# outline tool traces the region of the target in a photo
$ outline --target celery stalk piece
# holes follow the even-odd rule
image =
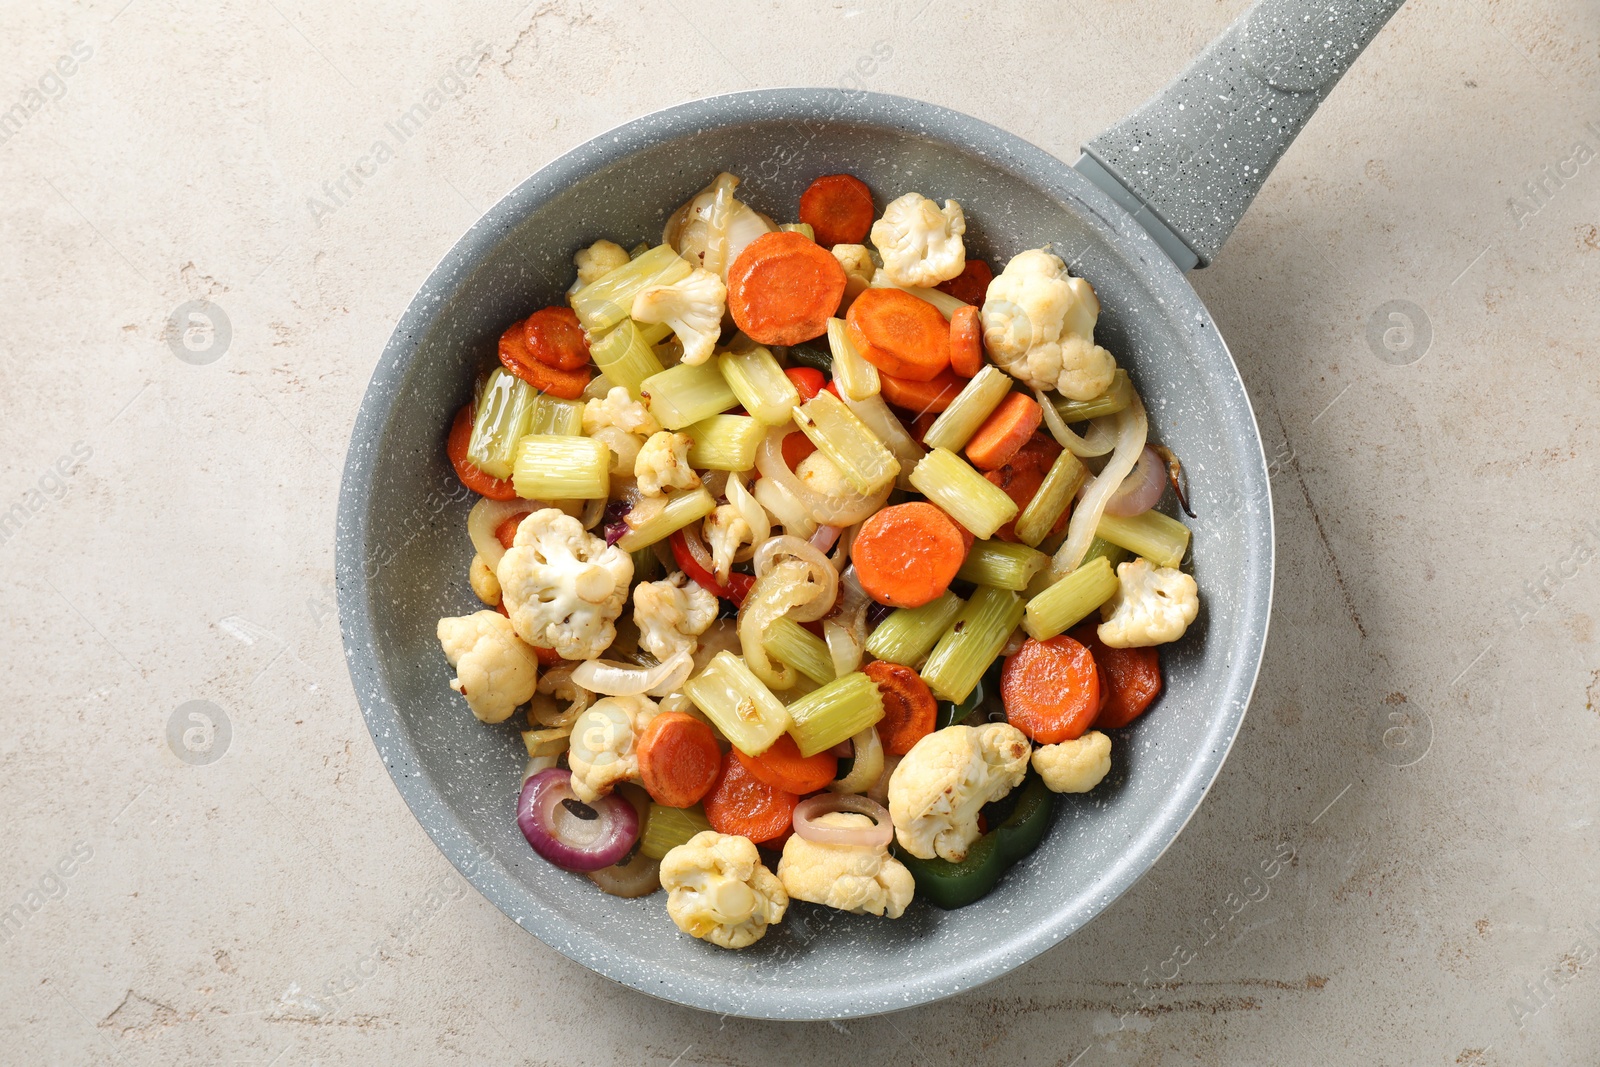
[[[828,320],[827,337],[832,356],[833,375],[844,398],[858,401],[880,393],[881,381],[878,370],[861,355],[849,338],[845,320],[835,317]]]
[[[1025,604],[1016,592],[980,586],[928,656],[920,675],[937,696],[958,704],[962,702],[1002,650],[1023,616]]]
[[[546,394],[539,394],[534,403],[528,432],[534,434],[577,436],[582,434],[582,423],[583,401],[566,400]]]
[[[790,223],[780,225],[779,230],[785,232],[793,232],[800,233],[810,240],[815,240],[814,229],[810,224],[802,223]]]
[[[1097,417],[1117,413],[1128,406],[1134,394],[1131,381],[1125,369],[1117,368],[1111,384],[1103,394],[1087,401],[1072,401],[1056,394],[1051,398],[1056,410],[1068,425]]]
[[[978,374],[967,383],[945,411],[940,414],[924,436],[924,444],[929,448],[945,448],[955,452],[964,447],[1011,390],[1013,380],[1005,372],[990,364],[985,364]]]
[[[625,551],[630,552],[647,547],[665,539],[677,531],[703,518],[715,509],[715,500],[705,488],[674,492],[668,496],[665,506],[640,525],[629,529],[616,543]],[[610,449],[605,449],[608,457]]]
[[[1152,510],[1129,518],[1103,515],[1096,529],[1096,536],[1148,559],[1158,567],[1177,567],[1185,554],[1190,540],[1190,531],[1184,524],[1161,513]]]
[[[716,655],[699,675],[686,682],[682,690],[735,747],[747,755],[757,756],[766,751],[790,725],[790,712],[749,669],[741,657],[725,649]]]
[[[1035,495],[1018,517],[1015,528],[1018,539],[1026,545],[1036,548],[1065,512],[1072,499],[1087,478],[1088,472],[1084,464],[1069,451],[1063,450],[1058,456]]]
[[[699,805],[689,808],[672,808],[652,802],[646,820],[644,830],[640,838],[639,851],[650,859],[660,860],[673,848],[686,843],[698,833],[711,829],[710,824]]]
[[[913,667],[927,655],[963,608],[965,603],[954,594],[947,591],[934,601],[917,608],[900,608],[888,615],[872,632],[865,645],[865,651],[877,659]]]
[[[832,682],[836,676],[829,650],[823,641],[789,618],[780,616],[763,635],[763,646],[770,656],[793,668],[820,685]]]
[[[732,471],[747,471],[754,466],[756,453],[767,432],[767,428],[752,417],[717,413],[690,426],[684,431],[693,441],[689,454],[689,462],[693,468]]]
[[[976,584],[1017,591],[1025,589],[1034,576],[1048,564],[1050,557],[1028,546],[995,540],[987,540],[974,543],[957,575],[959,579]]]
[[[520,498],[551,501],[589,500],[605,498],[609,491],[610,450],[604,443],[587,437],[566,435],[527,435],[518,443],[512,475],[514,488]]]
[[[1129,551],[1102,538],[1096,536],[1091,542],[1079,567],[1083,567],[1097,558],[1104,557],[1114,571],[1119,564],[1133,558]],[[1049,554],[1054,555],[1052,550]]]
[[[805,695],[789,706],[788,713],[792,721],[790,731],[802,755],[808,757],[827,750],[880,721],[886,712],[878,685],[863,673],[858,671],[843,676]]]
[[[909,492],[915,490],[910,480],[910,473],[925,452],[879,395],[875,394],[859,400],[850,399],[847,394],[843,399],[845,404],[862,422],[866,427],[886,444],[902,467],[896,478],[897,487]]]
[[[1030,600],[1026,606],[1023,625],[1030,636],[1038,640],[1047,640],[1069,629],[1107,601],[1118,590],[1118,581],[1105,557],[1098,557],[1089,564],[1082,565]]]
[[[540,394],[530,384],[498,367],[488,377],[478,401],[467,456],[470,462],[492,477],[503,479],[511,477],[515,446],[528,432],[536,401]]]
[[[942,508],[979,539],[989,539],[1003,525],[1018,514],[1018,507],[1004,491],[986,479],[964,460],[945,448],[935,448],[918,463],[911,476],[912,485],[932,502]]]
[[[659,423],[669,430],[680,430],[713,415],[734,407],[739,402],[721,372],[717,363],[709,361],[698,365],[681,364],[653,375],[644,382],[641,388],[642,397]]]
[[[937,289],[898,285],[890,280],[882,269],[877,269],[870,284],[874,288],[896,288],[912,294],[934,305],[948,321],[958,309],[967,305],[960,299]]]
[[[855,490],[864,496],[873,496],[894,481],[901,469],[899,461],[879,437],[870,430],[839,398],[828,392],[823,392],[795,409],[793,418],[798,428],[832,461]]]
[[[661,245],[651,249],[571,294],[569,301],[585,330],[596,335],[629,317],[634,298],[642,289],[654,285],[671,285],[687,277],[692,271],[692,266],[668,245]]]
[[[642,241],[629,250],[629,255],[631,260],[636,260],[645,253],[651,250],[652,247],[648,241]]]
[[[647,324],[634,322],[640,336],[646,344],[653,347],[672,335],[672,327],[666,323],[651,323]]]
[[[754,345],[750,350],[738,353],[726,352],[717,357],[724,378],[740,403],[751,416],[768,426],[782,425],[790,420],[793,411],[800,401],[798,391],[768,348]]]
[[[634,583],[658,580],[663,576],[663,567],[660,559],[652,548],[647,547],[630,552],[634,567]]]
[[[630,319],[625,319],[591,346],[590,354],[596,365],[614,385],[625,387],[634,399],[640,399],[643,381],[663,371],[662,365],[649,344],[644,339],[642,330]]]

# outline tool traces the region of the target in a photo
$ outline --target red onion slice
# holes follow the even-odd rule
[[[1168,482],[1165,464],[1155,449],[1147,445],[1139,457],[1134,467],[1107,501],[1104,513],[1116,517],[1132,517],[1148,511],[1158,503],[1165,491]]]
[[[794,811],[793,822],[795,832],[812,843],[878,848],[887,847],[893,837],[894,830],[888,811],[880,804],[862,795],[824,792],[801,801]],[[821,816],[836,812],[848,812],[864,815],[873,820],[874,825],[848,828],[824,826],[816,822]]]
[[[580,801],[570,787],[570,771],[551,767],[532,776],[525,782],[518,802],[517,825],[536,853],[558,867],[575,872],[590,872],[614,865],[625,856],[639,835],[639,818],[633,806],[618,796],[608,795],[589,805]]]

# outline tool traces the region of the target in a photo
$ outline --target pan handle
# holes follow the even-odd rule
[[[1331,89],[1405,0],[1260,0],[1226,29],[1181,75],[1125,119],[1089,141],[1075,167],[1130,211],[1184,270],[1209,265],[1287,148]]]

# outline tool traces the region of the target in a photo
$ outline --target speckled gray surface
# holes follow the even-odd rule
[[[820,89],[746,92],[679,106],[605,133],[546,167],[490,209],[435,270],[395,330],[356,421],[341,495],[338,566],[341,618],[354,684],[380,754],[406,800],[448,857],[497,906],[552,947],[606,975],[650,994],[718,1013],[785,1019],[847,1018],[946,998],[994,978],[1057,943],[1099,913],[1146,871],[1184,825],[1220,768],[1246,708],[1260,658],[1270,604],[1273,538],[1265,462],[1250,405],[1213,321],[1180,273],[1130,217],[1067,165],[1001,130],[946,109],[881,94]],[[627,246],[658,235],[665,216],[723,168],[745,177],[744,193],[754,208],[784,218],[814,176],[847,170],[863,178],[883,202],[911,189],[964,204],[972,252],[999,263],[1025,248],[1048,245],[1095,285],[1103,307],[1096,338],[1119,355],[1145,399],[1154,436],[1184,456],[1194,506],[1193,571],[1206,596],[1202,620],[1167,656],[1163,714],[1146,717],[1119,743],[1112,778],[1089,798],[1066,798],[1048,841],[979,906],[946,913],[920,903],[898,922],[830,913],[801,903],[782,926],[744,953],[723,952],[677,933],[658,898],[619,901],[539,860],[521,840],[512,817],[523,757],[513,724],[489,728],[462,714],[433,635],[438,617],[473,610],[462,578],[472,554],[440,442],[507,321],[560,298],[574,250],[604,235]],[[391,521],[395,515],[428,516],[427,524]]]

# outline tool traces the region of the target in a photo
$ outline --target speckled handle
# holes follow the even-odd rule
[[[1076,167],[1130,209],[1183,269],[1206,266],[1224,243],[1291,142],[1335,84],[1405,0],[1261,0],[1241,16],[1174,81],[1127,118],[1090,141]]]

